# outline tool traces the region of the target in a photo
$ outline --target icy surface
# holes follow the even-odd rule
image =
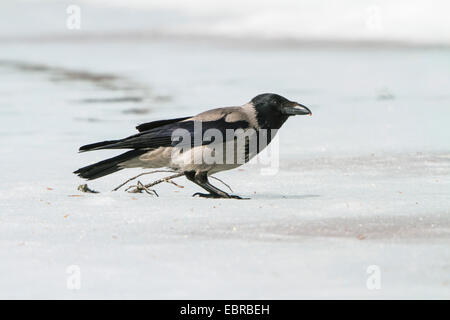
[[[450,298],[450,93],[450,51],[436,49],[288,48],[235,46],[183,41],[104,41],[5,43],[0,51],[0,168],[0,298],[333,298]],[[291,118],[280,131],[280,168],[275,176],[261,175],[260,168],[249,165],[217,175],[233,187],[234,192],[252,200],[209,200],[190,197],[200,189],[181,178],[176,180],[184,189],[167,184],[158,185],[159,198],[110,190],[140,170],[128,170],[88,183],[99,195],[77,192],[77,186],[83,182],[71,173],[77,168],[118,153],[107,151],[77,154],[78,147],[87,143],[123,137],[135,133],[134,126],[142,122],[194,114],[213,107],[243,104],[255,95],[266,91],[279,93],[309,106],[314,116]],[[81,271],[81,290],[69,290],[66,285],[69,265],[78,265]],[[367,290],[367,267],[378,265],[381,272],[381,290]]]

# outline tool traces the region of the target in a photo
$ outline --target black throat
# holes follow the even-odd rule
[[[274,110],[271,106],[267,105],[255,105],[256,115],[259,127],[262,129],[280,129],[281,127],[289,117],[288,115],[281,114],[278,110]]]

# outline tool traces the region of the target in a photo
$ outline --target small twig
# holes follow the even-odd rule
[[[116,191],[131,181],[139,177],[144,175],[156,173],[169,172],[176,172],[172,170],[154,170],[156,171],[146,172],[142,173],[135,176],[127,180],[112,190],[112,191]]]
[[[144,185],[146,186],[141,186],[145,188],[144,190],[149,188],[160,183],[165,182],[171,183],[177,186],[178,187],[183,188],[183,186],[181,186],[170,180],[179,177],[184,176],[184,173],[179,173],[163,178],[159,179],[151,183]],[[130,193],[138,193],[142,191],[142,188],[139,187],[139,184],[135,186],[131,186],[125,189],[125,191],[127,191]],[[128,190],[132,188],[134,187],[135,188],[129,191]]]
[[[179,188],[184,188],[184,186],[178,184],[171,180],[168,180],[165,182],[170,183],[174,185]]]
[[[153,189],[149,189],[145,186],[139,181],[138,181],[136,185],[132,185],[126,188],[125,191],[126,191],[132,188],[136,188],[132,191],[135,193],[140,193],[143,191],[144,191],[148,194],[152,195],[154,194],[155,195],[159,197],[158,193]],[[153,194],[152,193],[153,191]]]
[[[140,193],[144,191],[149,194],[154,194],[159,197],[158,193],[154,190],[149,188],[161,183],[165,182],[170,183],[180,188],[184,188],[184,186],[178,184],[171,180],[185,175],[184,173],[176,173],[176,174],[166,177],[157,180],[151,183],[143,185],[139,180],[136,185],[132,185],[127,187],[124,191],[131,193]],[[154,171],[142,173],[127,180],[111,191],[116,191],[131,181],[141,176],[149,174],[165,172],[176,172],[172,170],[156,170]],[[232,188],[226,183],[222,180],[213,176],[209,176],[212,178],[220,182],[228,188],[232,192],[233,192]]]
[[[139,190],[143,190],[147,193],[151,195],[152,195],[151,191],[152,192],[158,197],[159,197],[158,193],[154,190],[152,189],[150,190],[139,181],[137,183],[137,187]]]
[[[212,176],[209,177],[219,181],[227,187],[232,193],[234,192],[231,187],[222,180],[216,177]]]
[[[79,185],[77,189],[82,192],[89,193],[100,193],[97,191],[93,190],[89,188],[87,184],[81,184],[83,185]]]
[[[132,188],[136,188],[139,186],[135,185],[131,185],[127,187],[124,191],[126,192]]]

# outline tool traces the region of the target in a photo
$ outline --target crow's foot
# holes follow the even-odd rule
[[[211,193],[202,193],[196,192],[198,193],[193,194],[193,197],[197,196],[205,198],[216,198],[233,199],[250,199],[248,198],[243,198],[239,196],[235,195],[231,195],[229,194],[223,195]]]

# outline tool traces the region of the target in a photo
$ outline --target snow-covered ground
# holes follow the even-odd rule
[[[80,38],[54,38],[41,42],[27,39],[2,43],[0,53],[0,168],[0,298],[336,298],[450,298],[450,50],[443,48],[365,48],[348,46],[289,46],[275,42],[248,44],[243,42],[130,37]],[[262,175],[258,167],[250,165],[217,175],[238,193],[252,200],[209,200],[190,197],[198,188],[181,177],[177,181],[184,189],[163,183],[156,188],[160,197],[109,191],[139,170],[123,171],[88,184],[100,194],[85,194],[76,190],[82,181],[72,174],[75,169],[118,153],[111,150],[77,154],[79,145],[131,135],[137,123],[194,114],[213,107],[239,105],[261,92],[276,92],[311,107],[314,116],[291,118],[280,131],[279,170],[275,176]],[[78,266],[81,273],[81,289],[68,290],[68,266]],[[379,267],[381,289],[368,290],[368,266]],[[150,176],[140,181],[154,180]]]

